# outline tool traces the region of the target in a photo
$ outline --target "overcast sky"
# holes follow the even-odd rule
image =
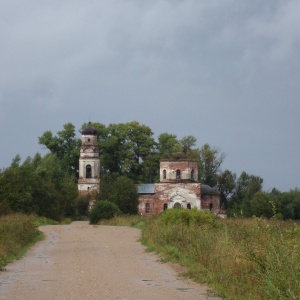
[[[49,129],[54,133],[62,129],[64,124],[71,121],[78,131],[81,125],[89,120],[105,124],[137,121],[150,127],[156,136],[164,132],[175,134],[180,138],[186,135],[195,135],[199,148],[206,142],[227,154],[221,169],[229,169],[239,176],[242,171],[264,178],[264,190],[269,191],[273,186],[284,192],[299,186],[300,162],[299,158],[300,140],[300,0],[154,0],[150,1],[132,0],[43,0],[11,1],[0,0],[0,135],[1,145],[0,168],[7,168],[17,153],[24,159],[38,152],[45,153],[37,138]]]

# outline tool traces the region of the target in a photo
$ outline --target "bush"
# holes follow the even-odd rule
[[[115,216],[120,214],[120,210],[118,206],[114,203],[109,201],[99,201],[97,202],[96,202],[91,211],[89,215],[90,220],[90,224],[97,224],[100,220],[105,219],[110,219],[114,217]]]
[[[190,224],[202,225],[206,224],[213,225],[215,224],[215,215],[210,212],[203,211],[195,209],[190,210],[184,209],[168,209],[162,213],[160,220],[161,223],[165,225],[172,224],[184,224],[189,226]]]
[[[77,215],[82,216],[87,216],[89,211],[90,197],[90,195],[79,195],[76,200],[77,204],[77,209],[76,211]]]

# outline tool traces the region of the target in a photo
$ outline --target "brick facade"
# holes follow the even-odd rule
[[[194,208],[213,211],[216,215],[220,213],[220,197],[217,195],[211,195],[206,193],[206,190],[202,195],[201,190],[201,184],[197,181],[198,175],[198,170],[197,161],[191,160],[162,160],[160,163],[160,182],[152,184],[142,185],[139,186],[139,213],[142,215],[150,215],[160,213],[166,209],[170,209],[176,207],[180,207],[188,209]]]

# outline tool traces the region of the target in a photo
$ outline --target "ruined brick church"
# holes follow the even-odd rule
[[[189,209],[195,208],[201,210],[209,210],[213,212],[217,215],[224,216],[224,212],[220,208],[220,198],[210,186],[200,184],[197,180],[198,178],[198,164],[196,160],[186,159],[174,160],[176,159],[165,159],[160,161],[160,183],[149,183],[138,185],[139,203],[138,210],[141,215],[149,215],[156,214],[165,210],[178,207]],[[100,167],[99,150],[97,142],[97,131],[89,124],[82,132],[82,145],[80,149],[78,190],[80,194],[91,194],[100,192]]]
[[[179,207],[189,209],[195,208],[201,210],[208,210],[213,211],[215,215],[224,214],[220,209],[220,199],[219,195],[215,193],[213,189],[209,186],[200,184],[197,180],[198,176],[198,165],[197,160],[181,159],[179,160],[165,159],[160,161],[160,183],[142,184],[138,186],[139,200],[139,212],[143,215],[147,215],[156,214],[167,209]]]

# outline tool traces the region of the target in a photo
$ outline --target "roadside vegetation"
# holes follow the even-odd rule
[[[142,228],[141,242],[146,246],[148,251],[154,251],[160,254],[163,261],[170,261],[184,266],[186,271],[184,275],[200,283],[207,283],[219,295],[228,299],[300,299],[300,226],[292,221],[283,221],[274,219],[270,220],[259,218],[235,218],[224,220],[216,219],[211,213],[193,210],[173,209],[152,217],[145,217],[137,216],[115,217],[100,224],[124,225]]]
[[[29,215],[17,213],[3,216],[0,216],[0,270],[2,270],[6,264],[22,257],[31,246],[44,238],[44,234],[40,231],[38,229],[39,226],[50,225],[67,224],[71,224],[72,220],[68,218],[63,219],[60,223],[54,220],[44,217],[33,215]]]
[[[26,251],[30,245],[39,240],[43,238],[42,233],[38,231],[37,227],[39,222],[35,217],[27,215],[21,214],[14,214],[0,217],[0,270],[9,262],[22,256]]]

